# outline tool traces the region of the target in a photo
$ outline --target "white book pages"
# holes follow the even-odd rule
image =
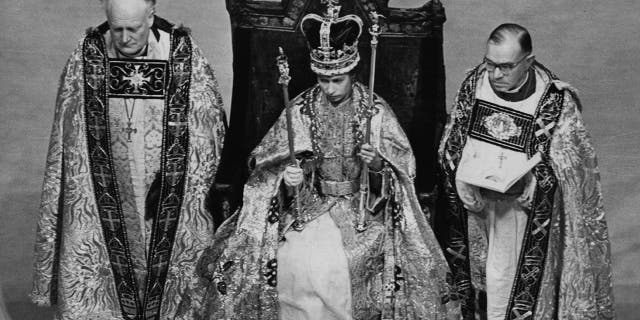
[[[514,163],[512,162],[510,166],[506,166],[499,168],[492,164],[485,161],[479,161],[475,163],[467,163],[460,167],[456,175],[456,179],[469,184],[498,192],[504,193],[508,190],[542,160],[540,153],[536,153],[532,158],[524,162]]]

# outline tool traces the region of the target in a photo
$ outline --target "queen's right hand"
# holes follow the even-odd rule
[[[294,187],[299,185],[303,180],[303,171],[300,167],[292,165],[290,165],[285,168],[284,175],[284,181],[287,186]]]

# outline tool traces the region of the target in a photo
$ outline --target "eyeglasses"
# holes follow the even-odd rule
[[[529,57],[529,55],[522,57],[519,61],[512,63],[502,63],[498,64],[492,61],[485,57],[483,60],[485,67],[488,71],[492,72],[497,68],[499,68],[502,73],[505,74],[509,74],[523,61],[527,58]]]

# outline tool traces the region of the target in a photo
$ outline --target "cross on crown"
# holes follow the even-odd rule
[[[322,4],[326,4],[327,8],[325,15],[328,19],[332,20],[332,21],[338,18],[341,7],[341,6],[337,5],[339,2],[339,0],[322,0],[321,2]]]
[[[357,64],[359,60],[359,56],[357,47],[359,38],[362,32],[363,22],[358,16],[352,14],[339,17],[341,7],[338,0],[322,0],[321,3],[326,5],[326,10],[322,16],[315,14],[308,14],[304,16],[300,24],[300,28],[307,39],[310,48],[311,68],[315,73],[329,76],[333,75],[346,73],[353,69]]]

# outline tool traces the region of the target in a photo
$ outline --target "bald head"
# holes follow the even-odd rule
[[[145,15],[149,10],[154,10],[155,5],[155,1],[141,0],[103,0],[102,2],[106,13],[108,18],[114,15],[119,18],[134,17]]]
[[[148,42],[149,30],[153,23],[155,8],[155,1],[139,0],[103,0],[112,39],[118,54],[127,57],[134,57],[143,53]]]
[[[114,2],[114,0],[100,0],[100,1],[105,7],[106,10],[107,8],[107,6],[112,2]],[[139,0],[146,3],[147,3],[147,5],[155,6],[156,2],[156,0]],[[128,2],[138,2],[138,0],[132,0]]]

